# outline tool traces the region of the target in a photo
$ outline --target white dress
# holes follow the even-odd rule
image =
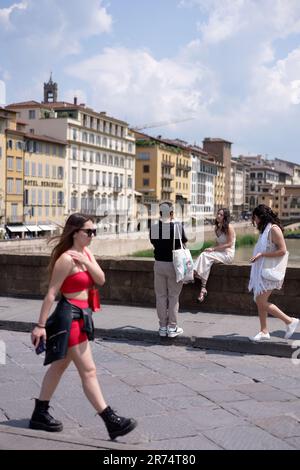
[[[194,265],[194,270],[199,278],[207,281],[209,276],[212,265],[215,263],[232,264],[234,258],[236,237],[235,235],[231,246],[223,251],[206,252],[202,252],[195,262]],[[227,243],[227,237],[225,233],[221,233],[221,235],[216,237],[217,245],[221,245]]]
[[[281,290],[284,281],[274,281],[268,280],[262,277],[262,273],[264,258],[262,257],[252,264],[249,285],[249,291],[253,291],[254,297],[254,301],[257,296],[267,291],[276,289]],[[269,234],[273,224],[269,223],[262,234],[260,234],[259,238],[254,248],[253,256],[260,252],[272,252],[277,250],[276,246],[270,239]]]

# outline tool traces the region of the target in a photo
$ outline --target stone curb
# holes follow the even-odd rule
[[[157,331],[147,330],[141,328],[129,327],[107,329],[95,328],[95,338],[112,339],[125,339],[133,341],[144,341],[167,346],[172,344],[180,346],[188,346],[201,349],[207,349],[234,352],[248,354],[266,355],[280,357],[291,358],[294,351],[291,344],[278,341],[265,341],[261,343],[255,343],[250,341],[248,337],[239,336],[237,337],[230,337],[221,335],[209,337],[193,336],[180,336],[173,339],[167,338],[159,338]],[[0,320],[0,329],[21,332],[30,332],[35,324],[33,323],[5,320]]]

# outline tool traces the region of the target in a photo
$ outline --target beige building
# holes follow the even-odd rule
[[[66,142],[49,137],[32,134],[24,134],[25,147],[24,180],[24,224],[32,229],[35,228],[35,232],[42,232],[53,230],[59,226],[63,226],[65,218],[65,172]],[[34,224],[36,227],[29,227]]]
[[[24,180],[24,132],[20,130],[17,130],[18,125],[14,122],[16,129],[12,129],[11,126],[6,129],[6,169],[5,194],[4,217],[5,223],[8,227],[10,224],[23,223],[23,202]]]
[[[165,139],[156,138],[140,133],[136,132],[136,188],[143,196],[141,202],[147,205],[154,203],[159,203],[162,201],[166,201],[183,206],[190,204],[191,184],[190,178],[191,164],[191,158],[188,150],[180,145],[180,141],[173,141]]]
[[[203,141],[203,150],[207,152],[211,155],[221,164],[223,168],[220,180],[218,183],[220,184],[219,191],[219,202],[222,198],[222,190],[223,194],[224,202],[223,207],[230,208],[231,200],[231,161],[232,157],[231,152],[231,147],[232,143],[223,139],[217,138],[205,138]],[[223,177],[225,180],[225,188],[221,188]],[[218,203],[216,203],[216,208],[218,208]],[[221,165],[220,168],[221,171]]]
[[[245,165],[241,162],[236,161],[238,160],[231,160],[231,198],[230,211],[235,217],[239,218],[244,211],[247,210],[246,201],[246,181],[247,171]]]
[[[17,111],[20,118],[28,123],[29,131],[33,129],[36,134],[50,136],[61,141],[67,141],[66,157],[64,170],[65,188],[65,218],[72,212],[81,211],[95,217],[99,221],[104,218],[109,219],[105,225],[109,231],[130,231],[134,230],[135,176],[135,139],[126,122],[107,115],[105,112],[97,112],[82,103],[78,104],[76,96],[73,103],[58,101],[57,84],[50,78],[49,82],[44,84],[44,102],[32,101],[12,104],[8,108]]]
[[[226,194],[225,173],[225,167],[222,163],[211,156],[209,160],[214,162],[215,166],[216,166],[217,172],[215,180],[214,191],[214,214],[216,214],[217,213],[219,209],[227,207],[226,203],[225,192]]]

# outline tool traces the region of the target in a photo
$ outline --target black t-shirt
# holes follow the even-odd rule
[[[188,241],[181,223],[172,221],[165,223],[160,220],[160,221],[152,226],[150,230],[150,240],[154,247],[154,254],[155,260],[159,261],[172,262],[172,256],[174,233],[174,226],[176,223],[175,238],[175,249],[181,248],[179,237],[180,232],[183,245]],[[179,227],[179,233],[178,232]]]

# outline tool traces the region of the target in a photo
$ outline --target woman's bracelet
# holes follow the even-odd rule
[[[45,328],[45,325],[42,325],[38,323],[34,326],[41,328]]]

